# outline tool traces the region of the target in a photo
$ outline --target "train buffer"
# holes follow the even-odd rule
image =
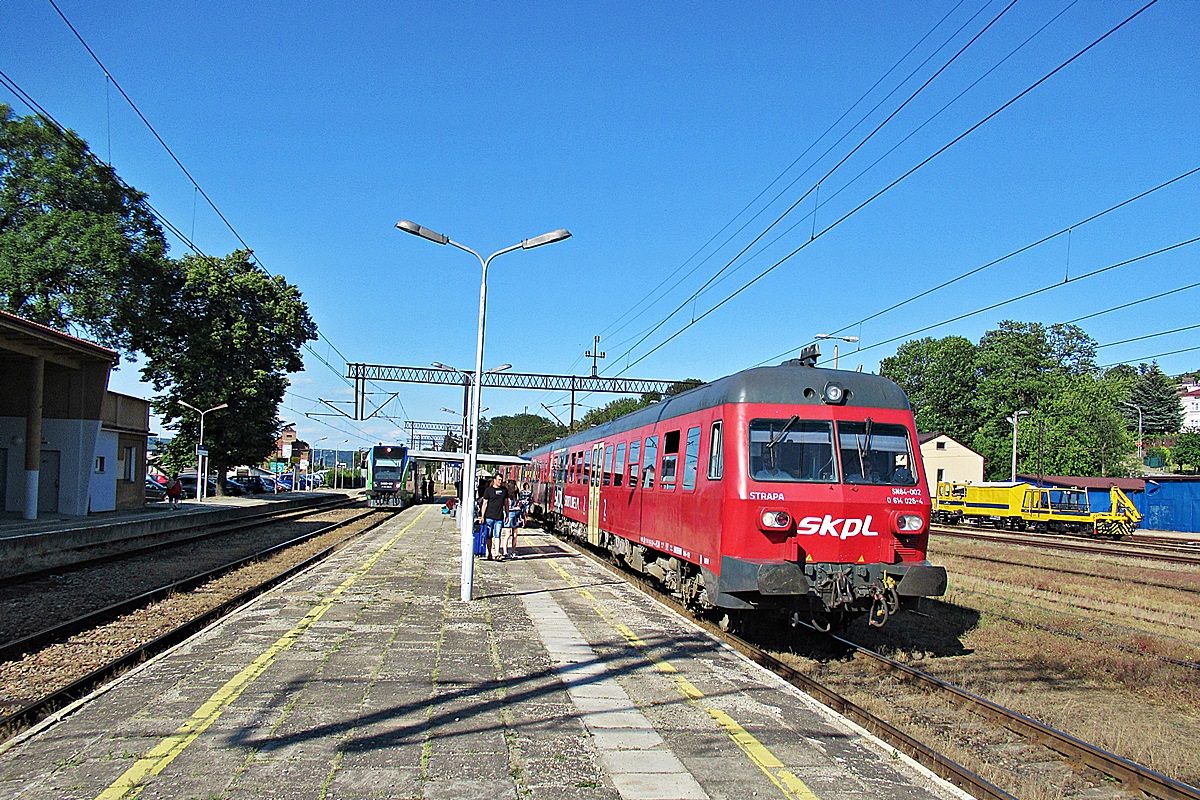
[[[460,602],[458,528],[435,504],[406,509],[325,561],[237,611],[195,638],[138,668],[50,721],[8,743],[0,763],[0,795],[97,798],[169,797],[616,798],[959,798],[964,796],[605,571],[540,530],[521,532],[518,559],[476,563],[476,601]]]

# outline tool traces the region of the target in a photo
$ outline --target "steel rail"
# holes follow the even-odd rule
[[[197,574],[145,592],[21,638],[0,645],[0,662],[12,660],[22,655],[64,640],[71,636],[117,618],[152,602],[163,599],[174,593],[190,591],[208,581],[222,576],[255,561],[269,557],[286,549],[368,516],[371,510],[357,516],[296,537]]]
[[[684,616],[713,636],[833,710],[841,714],[897,750],[904,753],[937,775],[981,800],[1018,800],[1014,796],[884,720],[799,671],[711,622],[695,615],[678,599],[665,593],[654,583],[639,574],[633,573],[570,537],[559,536],[561,541],[634,585],[653,598]]]
[[[1014,800],[1013,796],[962,766],[938,753],[889,723],[750,643],[693,614],[683,603],[640,575],[629,572],[569,537],[559,538],[607,568],[618,573],[664,604],[686,615],[710,633],[832,709],[842,714],[950,782],[979,798]],[[969,710],[996,723],[1031,742],[1051,749],[1073,763],[1084,764],[1120,781],[1127,788],[1163,800],[1200,800],[1200,790],[1117,755],[1110,753],[1026,716],[837,636],[826,635],[885,667],[952,697]]]
[[[1112,555],[1181,564],[1200,564],[1200,555],[1191,555],[1144,549],[1132,550],[1127,546],[1107,546],[1099,543],[1056,541],[1038,538],[1022,538],[1018,535],[1003,531],[963,530],[935,525],[930,525],[930,532],[935,535],[1036,547],[1044,549],[1103,555]]]
[[[1086,765],[1121,781],[1128,789],[1166,800],[1200,800],[1200,789],[1190,786],[1122,757],[1106,751],[1047,725],[920,671],[835,635],[829,635],[831,639],[851,648],[858,654],[890,670],[954,698],[965,708],[996,723],[1034,743],[1048,747],[1074,763]]]
[[[315,498],[300,506],[294,504],[281,509],[266,507],[260,511],[251,511],[232,520],[204,522],[204,514],[196,513],[197,523],[191,528],[146,533],[115,540],[110,540],[79,548],[79,552],[90,550],[105,550],[103,554],[85,558],[78,561],[0,577],[0,587],[9,587],[55,574],[60,574],[169,548],[251,528],[277,521],[281,522],[293,517],[300,517],[319,511],[327,511],[352,504],[357,500],[343,495],[330,498]],[[197,532],[173,538],[172,534],[189,530]],[[0,539],[1,550],[5,539]],[[30,536],[43,534],[25,534]]]
[[[34,724],[59,709],[84,696],[106,680],[160,652],[181,643],[213,622],[282,582],[327,558],[349,541],[370,531],[395,515],[383,513],[377,522],[346,537],[291,567],[227,600],[189,621],[114,659],[68,685],[0,719],[0,735],[9,738],[18,731]],[[329,526],[322,532],[328,532],[379,511],[372,508],[367,514]],[[7,749],[5,742],[0,742],[0,754]]]

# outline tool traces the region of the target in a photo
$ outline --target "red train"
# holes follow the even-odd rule
[[[926,561],[930,503],[910,405],[900,386],[877,375],[814,368],[815,353],[806,358],[739,372],[527,453],[531,461],[523,477],[533,484],[536,509],[552,528],[609,551],[634,569],[653,576],[690,605],[728,623],[752,611],[772,611],[828,629],[866,613],[872,625],[880,626],[899,608],[946,591],[946,570]]]

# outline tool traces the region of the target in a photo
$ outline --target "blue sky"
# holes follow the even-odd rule
[[[370,422],[305,416],[351,398],[343,361],[420,366],[437,361],[468,369],[474,365],[480,269],[471,255],[400,233],[395,221],[409,218],[486,254],[560,226],[573,232],[568,241],[499,257],[490,266],[485,368],[510,362],[517,371],[588,374],[593,335],[602,335],[601,373],[661,379],[714,378],[778,358],[824,331],[861,336],[859,345],[841,344],[841,367],[875,369],[914,330],[1053,283],[1200,236],[1200,173],[935,293],[859,325],[857,321],[1200,166],[1200,2],[1163,0],[856,213],[839,219],[1137,10],[1143,3],[1018,1],[876,134],[740,259],[733,258],[1006,7],[1007,2],[641,3],[392,4],[55,2],[267,269],[298,285],[323,336],[306,359],[281,413],[311,443],[393,440],[404,419],[451,422],[462,395],[458,388],[380,383],[401,396]],[[205,252],[224,255],[240,243],[152,136],[47,0],[9,0],[0,7],[5,39],[0,70],[105,158]],[[1197,242],[924,333],[977,337],[1003,319],[1062,322],[1200,281]],[[1102,344],[1198,323],[1198,288],[1080,322]],[[1197,329],[1099,350],[1102,365],[1200,345]],[[489,390],[486,417],[550,405],[565,418],[564,396],[537,391]],[[649,351],[797,248],[799,252],[657,350]],[[1199,350],[1158,359],[1168,373],[1200,368]],[[112,382],[118,391],[150,395],[127,365]],[[683,303],[684,309],[635,347],[646,331]],[[591,395],[577,414],[613,398]],[[726,265],[727,270],[694,300],[691,296]],[[0,100],[29,111],[0,87]]]

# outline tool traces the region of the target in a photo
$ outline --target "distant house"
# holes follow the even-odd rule
[[[1180,399],[1184,412],[1183,429],[1196,429],[1200,430],[1200,388],[1192,387],[1182,393]]]
[[[926,473],[928,486],[931,496],[935,494],[937,482],[982,482],[984,474],[984,457],[946,434],[938,432],[918,434],[920,450]]]
[[[309,443],[299,439],[292,423],[284,426],[279,437],[277,438],[274,458],[279,461],[300,460],[309,460],[310,448]]]

